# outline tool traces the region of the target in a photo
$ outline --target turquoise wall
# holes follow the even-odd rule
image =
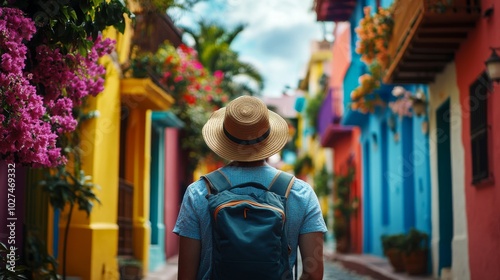
[[[413,227],[431,234],[429,150],[428,134],[422,128],[428,120],[426,116],[401,117],[394,115],[388,106],[378,108],[374,113],[362,114],[349,109],[351,91],[358,86],[358,78],[368,70],[360,60],[360,56],[355,51],[357,37],[354,31],[363,15],[363,7],[369,4],[374,12],[376,5],[376,1],[372,0],[357,1],[357,5],[351,17],[351,35],[352,62],[346,74],[344,81],[344,107],[346,108],[342,124],[359,126],[361,131],[360,142],[362,146],[363,174],[363,198],[363,252],[383,256],[382,248],[380,239],[383,234],[390,234],[406,232]],[[377,92],[387,103],[395,99],[391,93],[394,85],[384,85]],[[419,85],[405,85],[405,89],[415,92],[418,88],[426,91],[426,87]],[[381,1],[381,6],[388,7],[392,1]]]
[[[150,256],[149,271],[154,271],[166,263],[165,252],[165,235],[164,212],[164,175],[165,161],[164,156],[165,152],[164,148],[165,144],[164,126],[154,120],[155,112],[153,114],[151,146],[150,193],[150,211],[151,233]]]

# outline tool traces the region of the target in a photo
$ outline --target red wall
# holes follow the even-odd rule
[[[351,63],[351,51],[350,46],[351,42],[350,25],[347,21],[341,23],[337,23],[334,31],[335,41],[332,50],[331,76],[329,82],[329,87],[333,89],[332,106],[334,114],[338,117],[343,111],[343,84],[345,75]],[[355,176],[355,180],[352,185],[351,194],[355,197],[361,198],[362,179],[361,160],[361,149],[359,141],[360,133],[358,128],[353,128],[353,132],[348,135],[342,136],[333,142],[332,147],[334,150],[334,174],[344,174],[348,171],[346,167],[349,160],[354,166],[356,171]],[[351,217],[351,253],[362,253],[362,217],[361,200],[358,209]]]
[[[352,185],[351,192],[352,197],[358,197],[360,200],[362,195],[361,189],[362,183],[361,156],[361,148],[359,142],[360,133],[358,128],[353,128],[353,130],[350,134],[338,139],[333,145],[334,153],[334,174],[346,174],[349,162],[355,169],[355,180]],[[358,208],[351,217],[351,253],[362,253],[362,217],[361,215],[362,211],[361,207],[362,203],[360,203]]]
[[[474,186],[470,183],[472,179],[470,135],[470,120],[468,99],[469,93],[469,87],[485,69],[484,61],[492,54],[488,47],[500,47],[500,5],[496,3],[494,12],[490,18],[481,17],[477,22],[474,30],[470,32],[467,39],[461,46],[455,57],[458,84],[462,109],[462,138],[465,155],[466,170],[465,177],[466,211],[467,215],[469,246],[469,256],[471,279],[499,279],[500,275],[500,184],[495,182],[480,186]],[[500,120],[500,112],[497,108],[500,103],[500,86],[494,84],[494,89],[488,100],[488,115],[490,125],[489,138],[490,171],[493,175],[493,179],[500,180]],[[481,2],[483,9],[493,7],[495,0],[485,0]]]
[[[165,235],[165,249],[166,257],[168,258],[178,254],[178,245],[179,239],[177,235],[172,232],[178,215],[180,204],[180,180],[178,139],[179,131],[178,129],[170,128],[166,128],[165,133],[165,192],[165,214],[164,212],[166,230]]]

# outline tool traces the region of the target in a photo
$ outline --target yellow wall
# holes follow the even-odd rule
[[[81,139],[81,147],[83,151],[82,163],[86,174],[92,176],[92,182],[99,186],[95,191],[101,203],[95,205],[89,218],[84,211],[74,211],[71,224],[68,242],[68,256],[67,263],[68,275],[80,276],[84,279],[104,279],[105,275],[117,275],[117,269],[116,257],[118,238],[117,213],[119,154],[120,97],[119,92],[119,73],[109,59],[105,63],[107,70],[105,89],[97,98],[90,98],[90,109],[99,111],[99,117],[88,121],[82,126]],[[66,210],[61,217],[60,230],[60,245],[64,234],[64,227],[67,215]],[[59,256],[62,257],[61,246]]]
[[[134,257],[142,262],[143,268],[147,268],[149,263],[150,227],[149,214],[150,200],[151,110],[167,110],[175,100],[149,80],[133,80],[123,83],[120,65],[128,60],[133,32],[129,19],[125,32],[121,34],[112,28],[105,31],[103,36],[116,40],[116,53],[100,60],[106,68],[105,89],[97,98],[89,98],[89,110],[99,110],[99,117],[88,121],[82,126],[81,141],[83,152],[82,163],[86,174],[92,176],[92,181],[100,187],[95,193],[101,202],[100,206],[96,204],[89,218],[84,211],[74,210],[68,237],[67,275],[80,277],[85,280],[102,279],[119,279],[117,257],[118,247],[118,232],[117,217],[120,153],[120,122],[122,102],[131,105],[127,128],[125,179],[134,184],[133,219]],[[68,215],[68,209],[61,214],[59,227],[60,245],[64,236],[64,229]],[[59,263],[62,263],[62,246],[59,246]],[[138,98],[136,89],[141,90]]]
[[[111,56],[107,56],[100,61],[106,68],[105,90],[95,98],[89,98],[89,110],[95,110],[99,111],[99,117],[85,122],[82,127],[81,138],[81,145],[83,152],[82,163],[86,174],[92,176],[92,181],[100,187],[94,191],[102,204],[95,204],[91,214],[88,218],[85,212],[74,210],[68,237],[67,260],[67,276],[79,276],[83,279],[118,279],[117,249],[118,243],[117,209],[118,193],[120,121],[120,81],[121,75],[118,62],[112,60]],[[62,264],[62,240],[68,212],[67,210],[62,213],[59,228],[59,263]],[[129,46],[131,41],[113,29],[109,29],[104,35],[118,41],[122,45]],[[117,50],[124,49],[123,46],[117,46]]]
[[[313,179],[315,172],[321,169],[324,164],[326,164],[326,154],[320,143],[319,135],[312,137],[312,135],[305,135],[304,131],[308,126],[304,117],[299,114],[298,131],[300,131],[299,136],[296,143],[300,151],[298,156],[306,154],[310,156],[313,161],[313,168],[307,175],[305,179],[309,182],[314,189],[314,184]],[[301,85],[302,90],[306,90],[306,97],[310,98],[316,95],[321,88],[319,82],[321,77],[325,72],[328,61],[331,59],[331,52],[327,51],[319,51],[312,54],[308,66],[306,80]],[[326,196],[320,199],[320,203],[323,214],[328,213],[328,199]]]

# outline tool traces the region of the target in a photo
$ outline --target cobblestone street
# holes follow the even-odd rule
[[[324,280],[371,280],[372,278],[364,276],[359,275],[346,269],[339,264],[334,262],[326,261],[325,262]]]
[[[338,263],[325,260],[324,267],[324,280],[373,280],[373,278],[368,277],[359,275],[346,269],[339,264]],[[177,275],[177,259],[172,259],[168,264],[161,269],[157,271],[149,273],[144,279],[147,280],[175,280]],[[299,267],[299,271],[301,270]]]

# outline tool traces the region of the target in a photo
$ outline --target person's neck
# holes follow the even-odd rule
[[[228,164],[229,166],[246,167],[251,167],[264,166],[266,165],[266,161],[264,160],[260,160],[256,161],[247,162],[237,161],[233,161]]]

